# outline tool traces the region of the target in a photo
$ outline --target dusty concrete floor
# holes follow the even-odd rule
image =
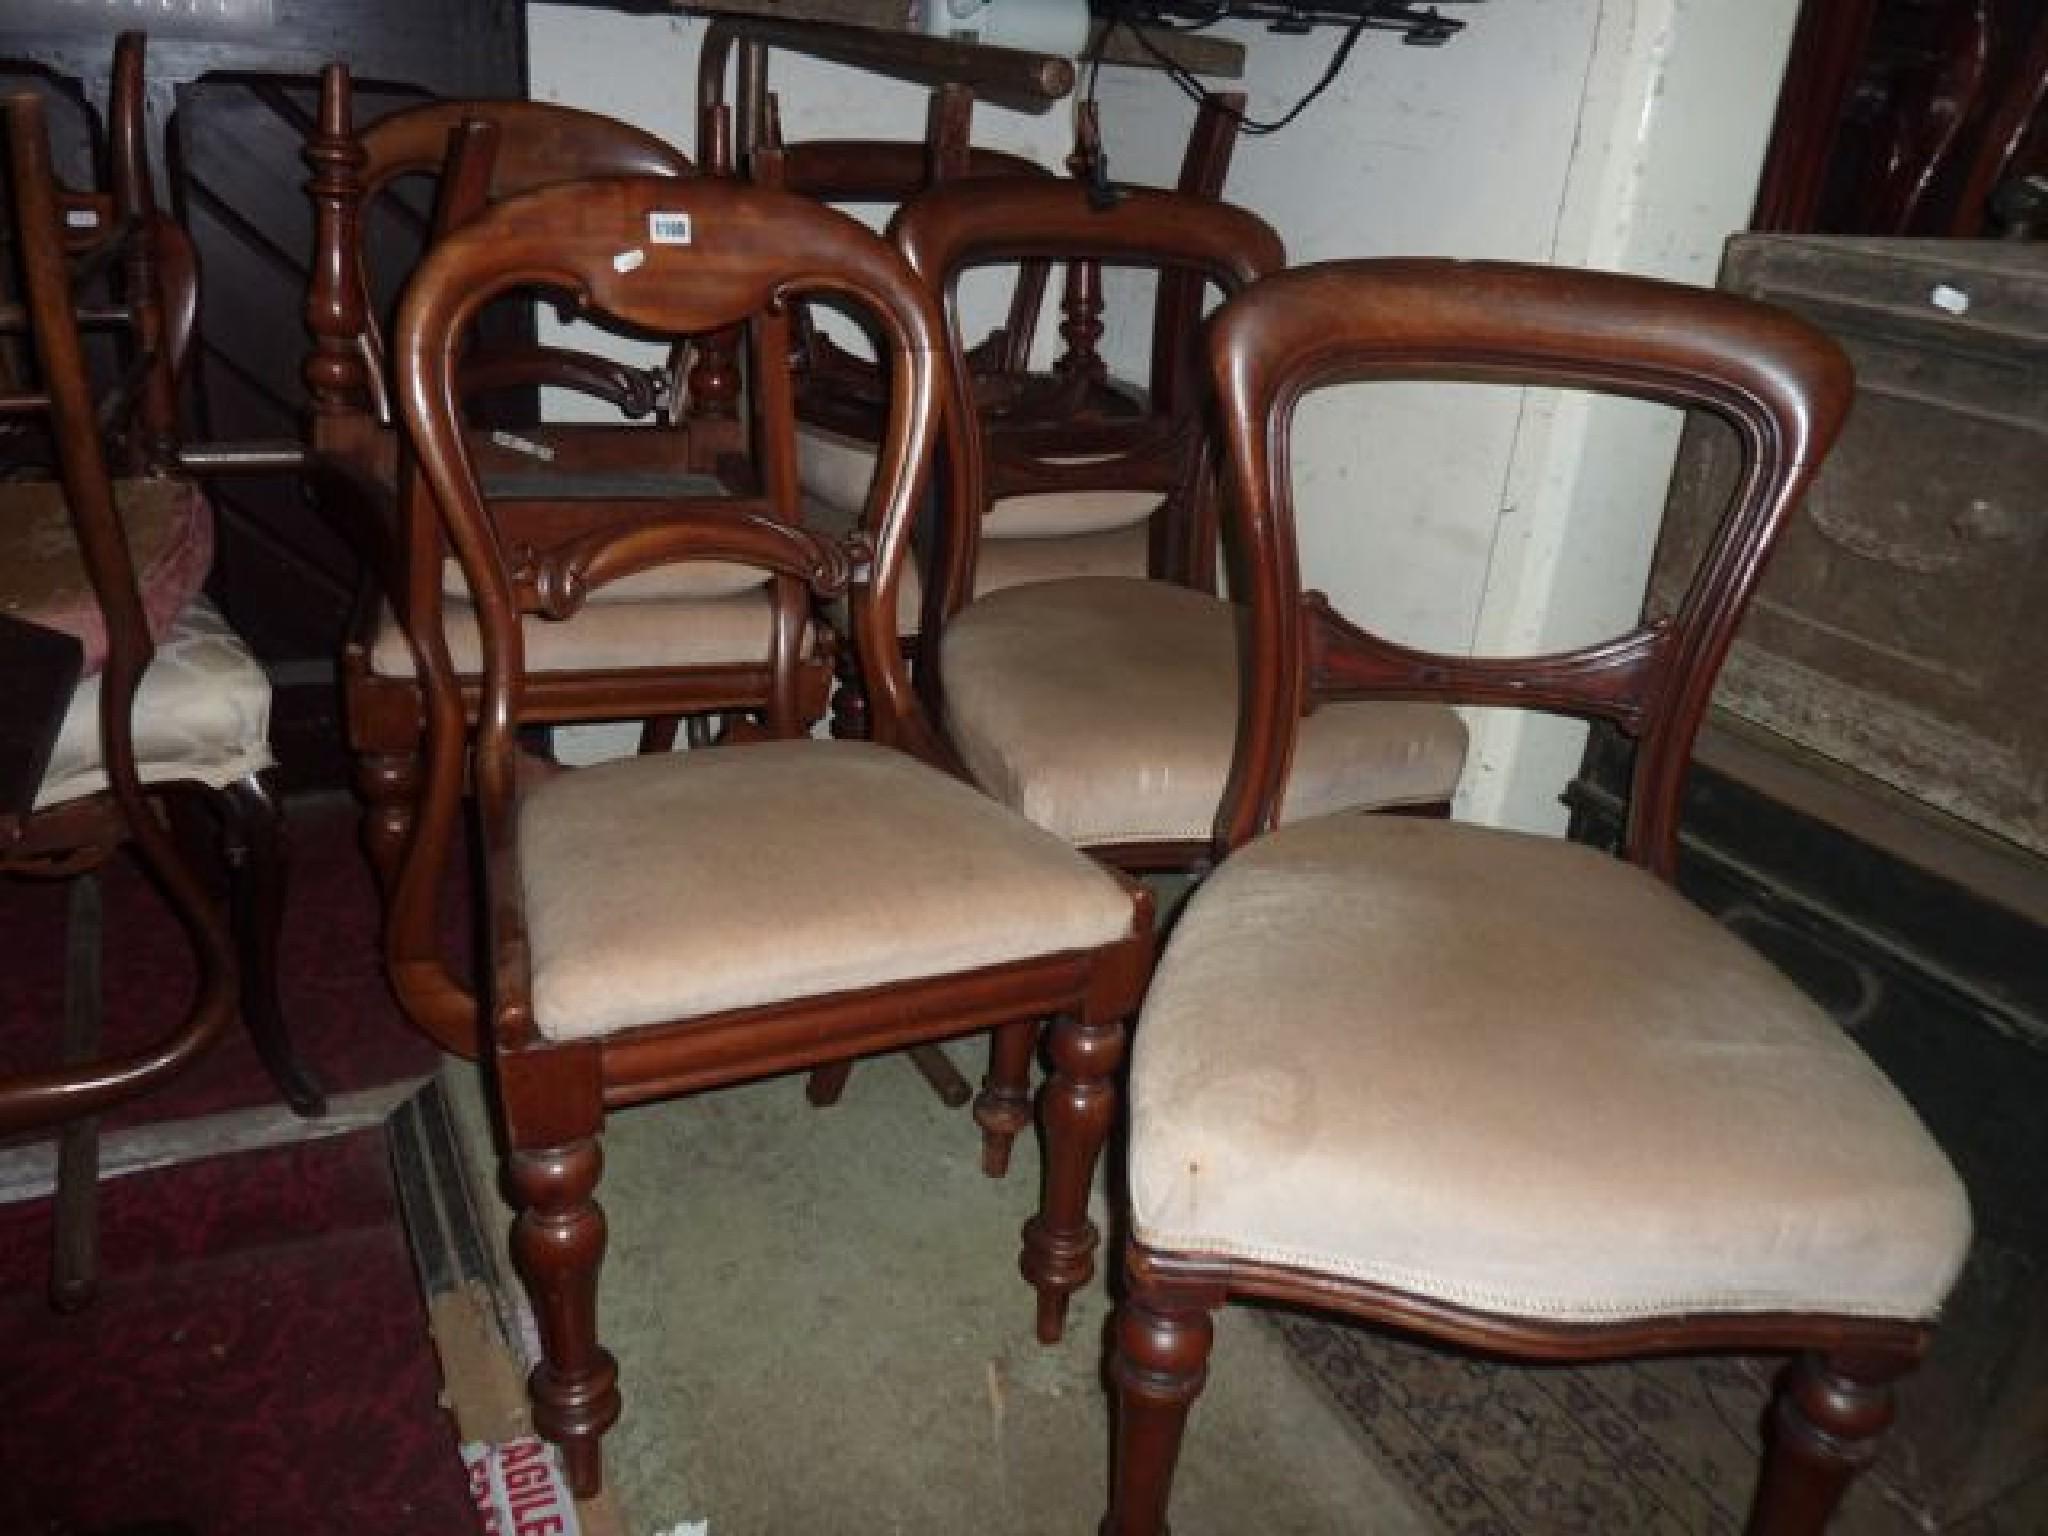
[[[1031,1294],[1015,1271],[1018,1227],[1037,1199],[1037,1148],[1022,1142],[1009,1180],[991,1183],[977,1171],[977,1136],[965,1112],[944,1109],[903,1061],[881,1060],[858,1069],[840,1106],[814,1111],[791,1078],[619,1114],[610,1123],[602,1197],[610,1218],[611,1246],[602,1284],[602,1335],[621,1363],[625,1416],[607,1439],[608,1468],[628,1532],[643,1536],[706,1520],[710,1536],[880,1536],[884,1533],[984,1532],[1004,1536],[1092,1534],[1106,1495],[1107,1401],[1098,1379],[1108,1301],[1101,1279],[1078,1299],[1066,1343],[1047,1351],[1031,1337]],[[1176,1535],[1424,1536],[1433,1529],[1287,1357],[1276,1335],[1251,1312],[1229,1310],[1221,1323],[1211,1379],[1188,1436],[1174,1514]],[[476,1146],[475,1093],[456,1093]],[[978,1077],[978,1047],[955,1047],[956,1060]]]

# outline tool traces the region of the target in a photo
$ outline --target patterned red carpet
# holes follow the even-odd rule
[[[44,1300],[51,1246],[49,1201],[0,1206],[0,1348],[9,1403],[0,1435],[0,1536],[230,1536],[475,1532],[452,1423],[438,1405],[439,1379],[396,1200],[383,1130],[373,1129],[103,1182],[100,1192],[100,1296],[85,1312],[62,1317]],[[353,809],[341,800],[291,807],[294,860],[283,950],[284,1006],[304,1058],[332,1095],[420,1077],[438,1057],[402,1023],[381,979],[373,885],[355,845]],[[106,1020],[113,1041],[140,1040],[174,1016],[189,995],[192,966],[182,938],[132,867],[104,873]],[[65,898],[58,887],[0,881],[0,924],[10,951],[0,986],[0,1071],[51,1059],[61,1004]],[[239,1032],[181,1079],[114,1118],[116,1128],[274,1103],[276,1094]]]
[[[10,1405],[0,1444],[0,1531],[9,1536],[84,1536],[153,1521],[180,1524],[196,1536],[339,1532],[474,1532],[452,1423],[438,1408],[438,1376],[393,1193],[382,1131],[371,1131],[112,1181],[102,1189],[102,1282],[98,1301],[75,1317],[52,1313],[43,1294],[50,1237],[47,1202],[0,1208],[0,1358],[6,1361]]]
[[[403,1021],[382,980],[373,879],[357,847],[355,806],[337,797],[288,805],[291,864],[280,954],[283,1008],[302,1056],[331,1096],[430,1073],[439,1058]],[[189,1002],[194,975],[189,948],[146,880],[125,858],[102,873],[105,935],[102,968],[108,1045],[138,1044],[167,1030]],[[7,963],[0,967],[0,1073],[54,1062],[62,1011],[66,899],[61,885],[25,880],[0,880],[0,933],[7,934]],[[240,1031],[235,1032],[179,1079],[110,1117],[113,1126],[162,1121],[275,1102],[275,1091]]]

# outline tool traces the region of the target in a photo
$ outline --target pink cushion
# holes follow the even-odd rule
[[[105,614],[87,575],[61,484],[50,481],[0,483],[0,608],[13,616],[77,637],[83,646],[86,675],[102,670],[109,650]],[[117,480],[114,484],[117,507],[127,536],[139,594],[152,639],[160,641],[200,591],[211,565],[214,537],[212,512],[200,488],[188,481],[166,478]]]

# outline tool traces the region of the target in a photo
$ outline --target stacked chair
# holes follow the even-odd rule
[[[0,1080],[0,1133],[61,1126],[55,1297],[61,1306],[82,1305],[95,1286],[96,1117],[166,1083],[202,1057],[239,1015],[283,1096],[302,1116],[322,1113],[323,1093],[293,1054],[278,1001],[276,951],[284,890],[284,840],[267,736],[271,692],[263,669],[203,594],[212,548],[212,511],[196,485],[174,473],[176,374],[191,329],[193,261],[181,232],[156,211],[143,132],[143,39],[131,33],[120,40],[111,95],[112,195],[69,193],[54,182],[41,100],[24,94],[6,101],[9,262],[19,299],[0,306],[0,330],[11,343],[0,398],[8,474],[0,483],[0,597],[8,643],[8,805],[0,816],[0,870],[71,884],[66,1020],[58,1065]],[[101,1038],[97,872],[125,848],[133,853],[189,936],[198,968],[194,997],[175,1024],[145,1046],[116,1051]],[[82,326],[111,334],[121,360],[112,390],[97,392]],[[231,874],[226,900],[207,868],[211,841]]]
[[[316,253],[306,312],[315,343],[304,370],[312,403],[308,467],[324,508],[365,550],[365,577],[342,663],[346,721],[367,811],[366,838],[387,896],[386,946],[395,988],[410,1017],[446,1050],[476,1054],[475,1002],[441,948],[440,905],[457,832],[454,802],[436,789],[465,772],[458,732],[427,730],[436,710],[473,721],[481,695],[483,624],[433,507],[410,480],[364,242],[372,207],[414,177],[439,178],[433,233],[445,234],[500,200],[548,184],[600,176],[693,177],[690,160],[652,136],[598,115],[532,102],[448,102],[399,111],[357,132],[344,65],[323,73],[318,125],[306,153],[315,170]],[[720,518],[733,499],[758,491],[765,463],[749,453],[727,337],[692,338],[652,372],[588,353],[484,338],[463,366],[465,399],[542,386],[566,389],[661,423],[495,428],[480,419],[468,441],[508,526],[508,547],[528,584],[589,532],[620,519]],[[697,562],[605,588],[588,604],[557,594],[557,621],[529,624],[527,719],[535,727],[582,721],[651,719],[644,745],[666,750],[676,717],[739,716],[771,736],[801,736],[825,711],[832,673],[830,634],[810,621],[811,598],[799,580],[739,563]]]

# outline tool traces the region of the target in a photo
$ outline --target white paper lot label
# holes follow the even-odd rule
[[[693,243],[693,231],[691,215],[686,212],[666,211],[651,211],[648,216],[649,240],[657,245],[688,245]]]

